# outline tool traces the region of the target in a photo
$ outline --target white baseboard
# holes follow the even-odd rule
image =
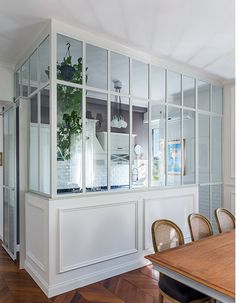
[[[49,286],[48,284],[38,273],[31,265],[26,259],[24,266],[24,268],[29,274],[42,290],[48,298],[49,295],[49,291],[48,293]]]
[[[49,285],[48,298],[58,295],[72,290],[78,288],[106,279],[110,278],[117,275],[142,267],[148,264],[147,260],[143,260],[143,261],[136,260],[136,261],[129,262],[124,264],[107,269],[95,272],[91,274],[86,275],[67,281],[50,286]]]
[[[89,274],[73,279],[65,281],[64,282],[48,286],[48,284],[31,265],[26,259],[25,265],[25,269],[35,281],[45,294],[49,298],[72,290],[78,288],[109,278],[144,266],[148,264],[148,261],[144,259],[143,261],[138,260],[130,262],[125,263],[121,265],[112,267],[111,268],[99,271]]]

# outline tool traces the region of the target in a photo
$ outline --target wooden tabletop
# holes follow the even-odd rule
[[[235,235],[234,231],[232,231],[205,238],[201,240],[194,242],[158,253],[152,254],[145,257],[149,260],[166,268],[178,273],[224,294],[232,298],[235,298]]]

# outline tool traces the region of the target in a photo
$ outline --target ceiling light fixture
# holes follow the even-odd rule
[[[121,97],[120,95],[116,95],[115,97],[118,107],[118,108],[117,112],[113,115],[111,123],[111,127],[116,128],[126,128],[127,126],[127,122],[126,122],[122,113],[121,104]],[[117,79],[114,83],[115,92],[120,93],[122,86],[122,82],[118,80]]]

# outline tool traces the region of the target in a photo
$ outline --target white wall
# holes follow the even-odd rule
[[[223,153],[224,153],[223,157],[224,173],[224,207],[225,207],[235,213],[235,153],[235,84],[231,83],[224,86],[224,126]]]
[[[13,71],[15,67],[9,64],[0,63],[0,113],[2,110],[3,101],[13,101],[14,87],[13,83],[14,75]],[[2,190],[3,180],[3,168],[4,167],[0,166],[0,239],[2,239],[3,231],[3,194]],[[2,116],[0,116],[0,152],[3,152],[3,133]]]

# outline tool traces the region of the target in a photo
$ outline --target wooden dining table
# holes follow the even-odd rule
[[[231,303],[235,302],[235,232],[233,231],[228,232],[212,236],[171,249],[149,255],[145,257],[152,262],[155,269],[164,274],[217,300],[227,303]]]

